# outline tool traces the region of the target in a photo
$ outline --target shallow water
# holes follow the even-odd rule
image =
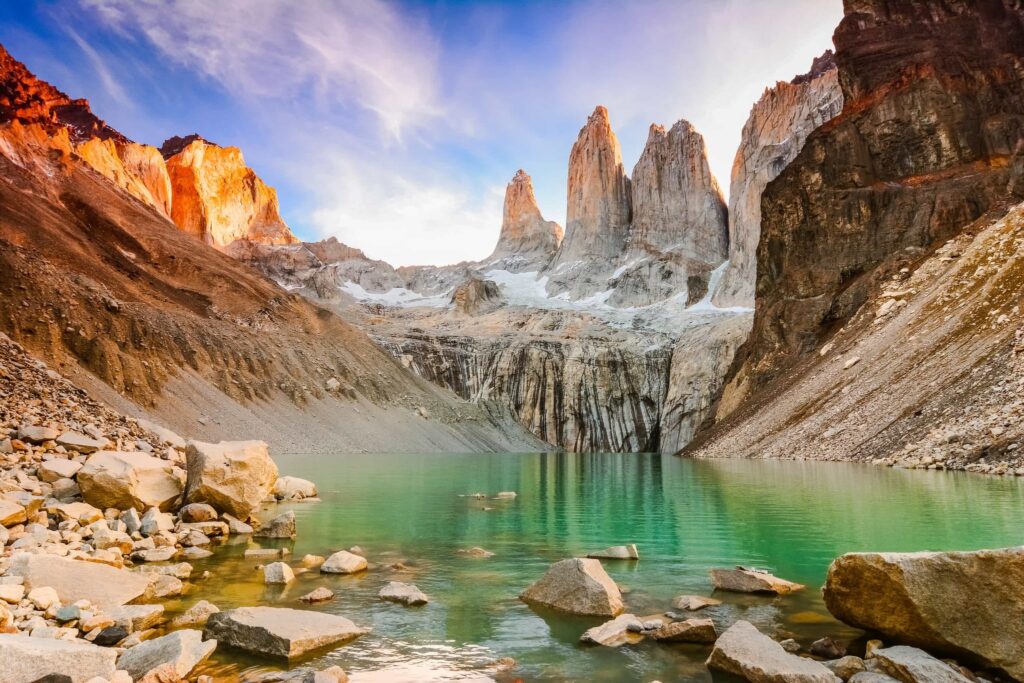
[[[260,604],[306,608],[296,598],[323,584],[338,593],[334,601],[310,608],[340,614],[374,629],[371,635],[291,665],[342,666],[355,681],[497,680],[604,681],[710,681],[703,663],[709,647],[647,643],[615,649],[578,645],[579,634],[602,620],[537,612],[516,597],[554,561],[616,544],[637,543],[640,561],[604,561],[608,573],[626,590],[627,610],[641,616],[670,610],[673,596],[688,593],[710,595],[709,569],[740,564],[768,568],[782,577],[809,585],[805,592],[780,598],[716,594],[727,603],[717,619],[740,613],[763,629],[795,637],[806,645],[825,633],[851,640],[859,634],[828,617],[819,594],[829,562],[843,552],[966,549],[1024,544],[1024,482],[956,473],[897,470],[837,463],[687,460],[648,454],[489,454],[485,455],[388,455],[290,456],[278,458],[281,472],[315,480],[323,501],[266,507],[264,517],[295,509],[299,538],[288,544],[293,566],[304,553],[324,555],[359,544],[371,563],[370,571],[354,577],[302,574],[286,589],[264,587],[256,561],[241,558],[247,541],[220,547],[213,558],[195,563],[196,573],[212,572],[200,589],[168,608],[175,612],[203,597],[223,607]],[[202,671],[227,680],[276,665],[221,648]],[[378,589],[390,579],[415,583],[433,599],[425,608],[407,608],[377,600]],[[500,657],[513,657],[518,666],[508,675],[484,668]],[[463,557],[456,550],[480,545],[496,554],[487,560]],[[517,491],[515,500],[476,500],[466,494]],[[414,570],[399,573],[386,566],[401,561]]]

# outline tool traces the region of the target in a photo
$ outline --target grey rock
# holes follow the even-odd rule
[[[28,590],[38,587],[48,586],[55,589],[62,603],[73,603],[83,599],[104,610],[112,609],[142,597],[149,589],[149,580],[137,573],[97,563],[74,560],[48,555],[20,554],[15,557],[12,564],[13,574],[24,577],[24,584]]]
[[[114,620],[115,624],[131,633],[142,631],[158,625],[163,621],[165,609],[163,605],[156,604],[152,605],[126,605],[106,611],[107,616]]]
[[[182,614],[172,620],[171,625],[176,628],[205,625],[211,615],[221,611],[216,605],[205,600],[200,600]]]
[[[738,567],[734,569],[713,569],[710,573],[715,589],[731,592],[752,593],[770,593],[782,595],[805,589],[805,586],[776,577],[768,572]]]
[[[295,512],[290,510],[280,515],[279,515],[264,525],[254,533],[254,538],[263,538],[286,539],[295,538],[296,534]]]
[[[428,596],[421,591],[414,585],[392,581],[387,584],[379,591],[378,595],[382,600],[399,603],[408,606],[417,606],[427,604],[429,600]]]
[[[0,634],[0,660],[3,664],[3,679],[5,683],[31,683],[49,675],[66,676],[74,683],[83,683],[94,677],[109,679],[113,677],[116,667],[116,651],[80,641],[57,640],[31,637],[24,635]]]
[[[896,646],[876,650],[873,659],[881,668],[883,672],[905,683],[971,683],[971,680],[949,665],[916,648],[904,646]]]
[[[753,683],[839,683],[840,679],[821,663],[788,653],[776,642],[760,632],[750,623],[740,619],[718,638],[706,663],[709,668],[720,670],[742,678]]]
[[[544,576],[525,590],[520,596],[523,601],[574,614],[613,617],[621,614],[624,608],[619,589],[596,559],[570,558],[553,564]]]
[[[650,634],[652,638],[659,641],[701,643],[714,643],[718,636],[714,623],[711,619],[688,619],[683,621],[678,621],[662,626]]]
[[[158,638],[143,642],[125,651],[117,660],[118,669],[125,670],[135,679],[141,679],[145,674],[158,670],[163,674],[173,673],[179,679],[185,679],[197,666],[211,655],[218,645],[216,640],[203,641],[201,632],[197,630],[180,630]]]
[[[324,613],[283,608],[259,607],[245,607],[211,615],[204,631],[206,637],[217,639],[220,643],[260,655],[283,658],[294,658],[312,650],[349,641],[369,632],[368,628],[359,627],[346,618]]]
[[[293,571],[290,566],[283,562],[274,562],[263,567],[264,581],[267,584],[287,584],[294,580],[295,576]]]

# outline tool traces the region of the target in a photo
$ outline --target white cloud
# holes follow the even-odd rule
[[[358,109],[375,117],[382,131],[394,139],[431,123],[445,112],[438,94],[437,41],[425,25],[400,14],[397,8],[380,0],[304,0],[298,3],[281,0],[167,0],[83,0],[83,5],[95,11],[104,21],[126,34],[141,33],[171,59],[219,82],[227,90],[242,97],[264,100],[305,96],[309,90],[325,109]]]
[[[68,26],[63,26],[64,30],[89,59],[93,66],[104,88],[113,100],[123,106],[132,106],[132,101],[118,80],[114,77],[102,56],[75,31]]]

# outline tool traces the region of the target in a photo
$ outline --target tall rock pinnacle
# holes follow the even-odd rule
[[[570,153],[568,176],[568,196],[566,234],[556,259],[556,265],[587,259],[613,259],[622,253],[628,235],[631,215],[629,181],[624,170],[619,143],[611,127],[608,111],[604,106],[598,106],[588,119]]]
[[[657,254],[671,250],[715,266],[725,260],[727,249],[727,209],[717,182],[710,171],[703,137],[686,120],[680,120],[668,132],[661,126],[652,124],[645,148],[633,171],[631,183],[633,218],[628,250],[634,255]]]
[[[503,220],[497,245],[488,260],[505,269],[515,272],[541,268],[549,262],[561,243],[563,235],[562,228],[556,222],[544,220],[537,204],[530,176],[520,168],[507,186],[505,195]]]

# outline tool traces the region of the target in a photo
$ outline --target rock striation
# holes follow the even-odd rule
[[[787,82],[778,82],[773,88],[768,88],[753,108],[743,128],[740,145],[733,163],[730,185],[728,266],[712,300],[718,307],[735,306],[753,308],[757,262],[756,255],[761,223],[761,198],[766,186],[782,172],[803,148],[807,138],[813,131],[839,114],[844,103],[833,52],[830,50],[815,60],[810,71]]]
[[[492,254],[485,260],[490,266],[513,272],[521,272],[541,269],[547,265],[558,249],[563,239],[563,230],[556,222],[544,220],[537,203],[530,176],[520,168],[506,187],[502,224],[497,244]]]

